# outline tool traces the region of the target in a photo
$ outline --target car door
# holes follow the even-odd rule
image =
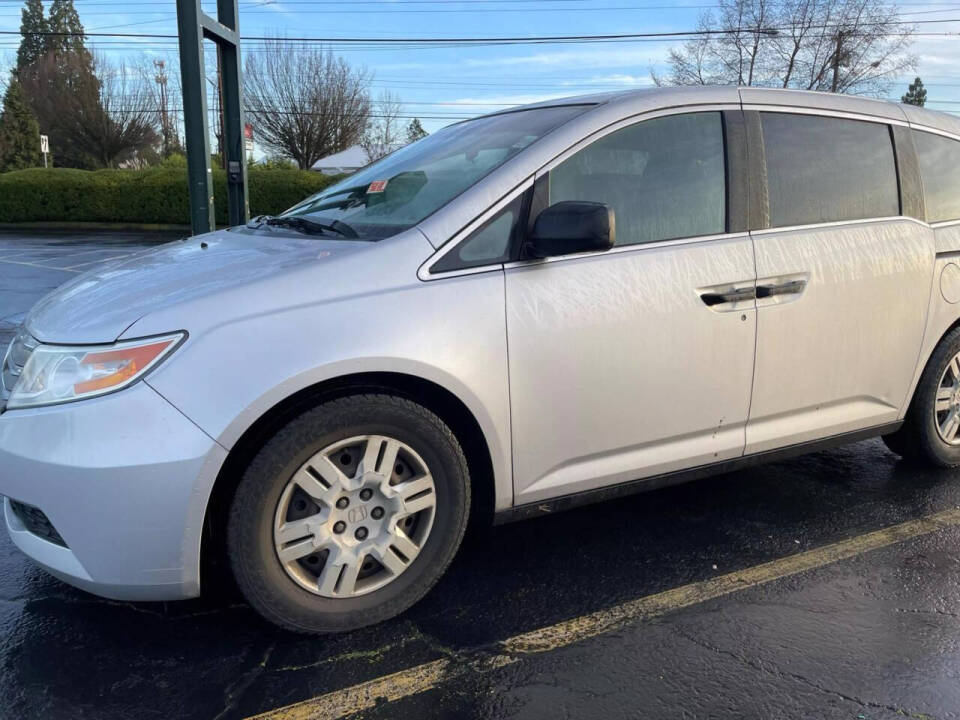
[[[763,151],[769,203],[769,228],[753,232],[757,267],[757,356],[746,448],[748,454],[885,425],[896,421],[909,391],[923,335],[935,252],[930,227],[902,213],[896,150],[888,121],[769,110],[747,113],[751,151]]]
[[[742,114],[737,111],[676,112],[625,123],[571,149],[538,175],[534,204],[541,209],[559,201],[580,200],[606,202],[615,212],[616,244],[611,251],[507,263],[505,281],[514,469],[515,503],[521,504],[741,456],[754,360],[755,327],[753,250],[746,228],[744,155],[739,140],[725,159],[724,137],[742,137]]]
[[[932,227],[936,252],[936,260],[928,321],[919,362],[913,379],[917,383],[927,361],[942,338],[957,320],[957,304],[960,300],[960,175],[960,139],[929,128],[915,126],[914,131],[906,131],[916,150],[918,165],[923,181],[925,216]],[[948,380],[937,399],[935,414],[941,437],[947,442],[956,443],[960,434],[960,417],[951,404],[953,385],[958,377],[958,368],[952,363],[943,380]],[[918,121],[929,120],[921,114]]]

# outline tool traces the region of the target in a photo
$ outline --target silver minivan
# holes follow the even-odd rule
[[[0,426],[0,485],[7,528],[16,546],[60,579],[100,595],[133,601],[196,597],[207,561],[224,558],[250,604],[275,624],[307,633],[347,630],[392,617],[423,597],[452,561],[470,517],[503,522],[877,435],[903,457],[950,467],[960,463],[960,119],[913,107],[835,95],[731,87],[662,89],[571,98],[498,113],[450,126],[358,172],[278,216],[167,245],[80,276],[46,297],[30,312],[3,360]]]

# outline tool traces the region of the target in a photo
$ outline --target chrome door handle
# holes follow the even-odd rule
[[[705,292],[700,295],[703,302],[709,307],[721,304],[730,303],[754,299],[757,295],[754,287],[745,287],[721,293],[717,292]]]
[[[760,299],[775,296],[801,293],[804,289],[806,284],[806,280],[793,280],[781,284],[769,285],[758,285],[756,288],[756,298]]]

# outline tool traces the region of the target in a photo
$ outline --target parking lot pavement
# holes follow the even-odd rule
[[[0,537],[0,718],[243,718],[259,714],[274,720],[356,716],[368,718],[959,718],[960,699],[960,472],[919,470],[899,461],[877,440],[472,534],[444,578],[425,599],[399,619],[349,634],[312,639],[278,631],[257,618],[227,583],[206,586],[203,599],[165,604],[110,602],[73,589],[43,574]],[[21,290],[16,269],[0,262],[0,288]]]
[[[121,258],[181,235],[168,233],[128,233],[0,232],[0,346],[5,347],[28,309],[41,297],[73,276],[109,260]]]

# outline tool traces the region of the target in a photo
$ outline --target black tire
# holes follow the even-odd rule
[[[883,441],[891,451],[907,460],[937,467],[949,468],[960,466],[960,445],[950,445],[940,437],[936,422],[935,404],[937,391],[942,377],[952,358],[960,352],[960,327],[946,335],[935,348],[922,374],[907,412],[904,423],[895,433],[883,436]]]
[[[469,515],[470,479],[466,461],[458,440],[443,421],[424,407],[405,399],[385,394],[364,394],[327,401],[293,419],[273,436],[253,459],[239,483],[230,510],[227,532],[227,546],[232,570],[238,586],[250,605],[268,620],[284,628],[303,633],[326,633],[347,631],[378,623],[406,610],[425,595],[445,571],[461,543]],[[296,470],[317,452],[335,442],[361,434],[382,434],[392,436],[414,449],[428,465],[436,488],[436,507],[432,528],[418,555],[405,570],[386,585],[367,594],[346,598],[321,597],[299,586],[288,575],[277,557],[273,539],[274,517],[282,491]]]

